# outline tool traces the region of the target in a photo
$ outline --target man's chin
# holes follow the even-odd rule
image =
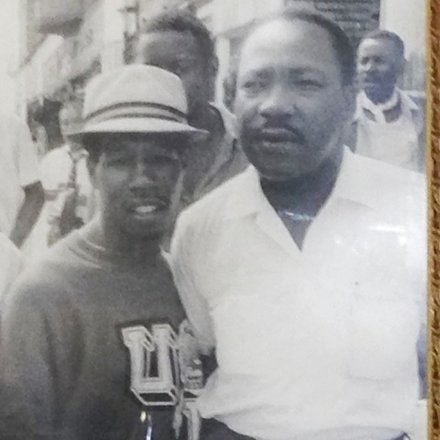
[[[383,88],[375,84],[368,84],[363,87],[364,92],[371,101],[376,102],[382,102],[386,100],[386,96],[387,94],[383,89]]]
[[[160,239],[167,231],[167,225],[171,223],[167,216],[157,218],[138,220],[140,219],[130,219],[126,224],[124,229],[127,235],[133,238],[137,238],[140,240],[153,240]]]
[[[304,174],[299,170],[293,167],[271,167],[266,165],[256,166],[256,168],[260,176],[266,180],[273,182],[280,182],[288,181],[299,178]]]

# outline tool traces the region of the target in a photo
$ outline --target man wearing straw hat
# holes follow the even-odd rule
[[[183,88],[177,76],[156,67],[132,65],[97,77],[87,87],[84,108],[84,127],[77,135],[87,150],[92,183],[99,193],[98,214],[92,222],[58,242],[42,261],[26,270],[7,299],[2,318],[2,337],[3,375],[0,401],[9,403],[1,408],[0,438],[55,439],[136,439],[138,424],[146,423],[142,438],[152,433],[155,440],[173,438],[173,410],[178,394],[176,367],[175,329],[179,326],[184,315],[170,275],[160,253],[161,240],[173,223],[183,175],[182,153],[190,141],[206,133],[189,125],[186,119],[187,106]],[[154,406],[146,414],[142,408]]]

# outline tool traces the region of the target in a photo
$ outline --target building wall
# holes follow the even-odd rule
[[[53,24],[46,17],[45,26],[62,35],[49,34],[34,36],[38,44],[28,44],[32,38],[29,32],[38,28],[39,18],[37,14],[29,14],[30,4],[37,0],[23,0],[21,11],[21,44],[22,52],[21,61],[16,77],[17,112],[25,119],[43,113],[47,131],[49,148],[55,147],[60,142],[59,131],[53,127],[58,124],[58,103],[63,102],[75,96],[81,98],[85,84],[95,73],[112,69],[123,64],[124,32],[123,16],[120,10],[122,0],[81,0],[83,7],[83,15],[72,24],[71,21],[64,30],[62,24],[66,18],[62,7],[66,0],[49,0],[53,3],[59,2],[60,14],[53,17]],[[56,22],[58,16],[60,23]]]
[[[27,13],[33,0],[25,0],[22,17],[21,29],[22,49],[22,62],[18,72],[21,84],[23,75],[27,77],[24,100],[29,101],[40,95],[49,96],[56,93],[58,89],[76,77],[83,75],[90,68],[93,63],[98,62],[103,70],[109,70],[123,63],[124,31],[123,18],[120,10],[120,0],[91,0],[85,1],[86,8],[80,24],[75,33],[62,36],[50,34],[36,37],[34,31],[29,36],[28,31],[36,28],[36,17]],[[28,41],[33,38],[39,41],[37,45],[29,45]]]

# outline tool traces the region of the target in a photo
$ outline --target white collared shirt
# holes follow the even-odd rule
[[[37,183],[40,179],[36,149],[31,139],[30,131],[26,124],[14,116],[0,114],[0,158],[0,231],[7,236],[9,236],[14,227],[17,215],[25,199],[24,187]]]
[[[413,170],[417,170],[421,166],[418,162],[419,150],[424,146],[419,146],[419,137],[422,130],[421,112],[416,104],[401,90],[396,89],[388,102],[381,104],[374,104],[362,91],[358,97],[358,106],[355,117],[358,122],[357,134],[356,153],[394,165]],[[400,116],[396,119],[387,123],[384,115],[384,111],[390,110],[400,104]],[[364,108],[374,116],[374,121],[363,114]]]
[[[424,187],[420,175],[352,154],[346,149],[340,174],[329,199],[308,230],[301,252],[262,192],[256,170],[251,167],[186,210],[179,219],[171,251],[170,262],[185,309],[205,352],[215,347],[219,367],[210,378],[198,403],[202,417],[219,419],[235,431],[258,439],[271,440],[313,439],[388,439],[411,430],[419,392],[416,344],[425,310],[426,251]]]

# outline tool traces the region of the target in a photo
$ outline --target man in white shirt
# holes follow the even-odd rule
[[[87,153],[81,144],[69,135],[81,126],[81,105],[77,102],[69,102],[64,105],[59,114],[60,129],[64,140],[64,145],[49,152],[43,159],[41,163],[42,181],[45,192],[46,201],[45,208],[45,220],[49,229],[46,236],[47,243],[51,245],[72,230],[82,226],[89,218],[88,203],[92,190],[87,164]]]
[[[358,48],[357,65],[358,74],[361,91],[358,96],[356,112],[347,142],[356,153],[412,170],[424,171],[424,113],[422,108],[405,92],[399,89],[396,85],[398,78],[403,72],[405,63],[404,52],[404,44],[400,37],[395,33],[383,30],[377,30],[364,37]]]
[[[260,24],[244,41],[238,69],[236,106],[241,144],[252,166],[183,212],[179,220],[171,248],[170,265],[201,353],[215,353],[218,365],[197,402],[202,419],[201,439],[321,440],[402,440],[415,431],[419,393],[417,344],[425,315],[425,260],[424,186],[419,175],[353,154],[342,143],[345,124],[351,119],[354,105],[354,54],[345,33],[334,23],[316,13],[285,10],[279,17]]]
[[[0,135],[2,140],[0,144],[0,184],[1,188],[0,195],[0,231],[7,236],[19,247],[24,243],[38,217],[44,201],[44,196],[39,177],[38,163],[35,149],[33,145],[28,127],[17,118],[9,115],[0,115]]]
[[[27,264],[40,257],[42,252],[72,230],[77,228],[90,219],[93,209],[94,196],[87,167],[87,152],[70,134],[79,128],[82,124],[81,113],[81,104],[75,100],[64,104],[59,113],[59,120],[60,130],[65,143],[61,146],[48,152],[43,158],[40,163],[41,178],[45,196],[45,202],[39,218],[27,243],[24,255]]]

